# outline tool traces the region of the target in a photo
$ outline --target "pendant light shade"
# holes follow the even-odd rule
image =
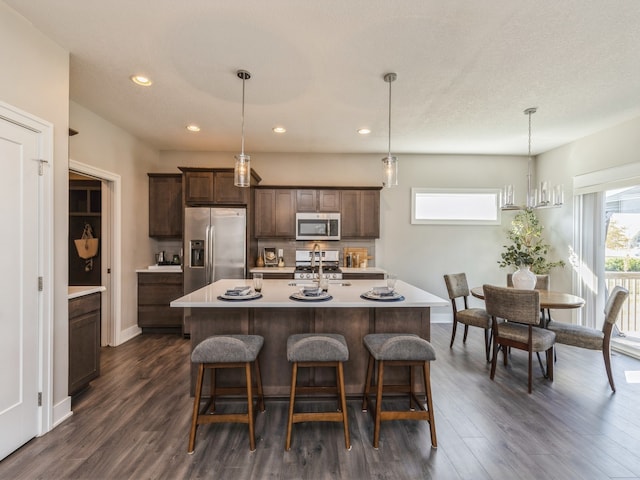
[[[235,156],[234,179],[234,185],[240,187],[250,187],[250,156],[244,153],[244,117],[245,95],[245,81],[251,78],[251,76],[249,72],[245,70],[238,70],[237,73],[238,78],[242,79],[242,136],[241,153]]]
[[[382,159],[382,181],[383,187],[390,188],[398,185],[398,166],[397,157],[391,155],[391,83],[397,79],[397,73],[388,73],[383,76],[385,82],[389,83],[389,106],[388,113],[389,111],[388,126],[389,130],[388,135],[388,155]]]

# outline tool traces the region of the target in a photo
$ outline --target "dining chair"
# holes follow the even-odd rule
[[[528,393],[532,393],[532,368],[534,352],[546,352],[547,372],[549,380],[553,381],[553,348],[555,340],[555,333],[546,329],[536,328],[540,323],[540,307],[539,292],[535,290],[523,290],[486,285],[483,286],[486,309],[492,320],[493,344],[493,351],[490,378],[494,379],[496,370],[498,351],[501,346],[504,358],[504,365],[508,366],[509,347],[526,351],[528,352]],[[499,318],[503,319],[503,322],[498,322]]]
[[[463,343],[466,343],[469,325],[484,329],[484,338],[486,357],[487,363],[490,359],[491,332],[491,319],[485,310],[480,308],[469,308],[468,303],[468,297],[470,293],[465,273],[460,273],[456,274],[445,274],[444,278],[450,300],[451,300],[453,312],[453,324],[450,345],[451,349],[455,340],[457,325],[458,322],[464,324],[464,328]],[[462,297],[463,309],[458,310],[457,300]]]
[[[620,312],[622,306],[627,299],[629,294],[628,290],[620,286],[616,286],[610,294],[607,300],[604,311],[604,322],[601,330],[578,325],[564,323],[556,321],[550,321],[547,328],[556,334],[556,342],[559,343],[594,350],[602,350],[605,367],[611,389],[615,394],[616,390],[611,368],[610,342],[612,331]]]

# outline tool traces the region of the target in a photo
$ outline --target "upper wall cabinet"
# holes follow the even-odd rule
[[[184,201],[186,206],[209,205],[247,205],[250,200],[250,189],[241,187],[234,186],[234,173],[233,169],[212,169],[179,167],[183,174]],[[252,184],[258,184],[261,179],[252,169],[251,175],[252,177]]]
[[[295,212],[296,190],[287,188],[282,189],[266,188],[257,188],[255,191],[255,215],[254,236],[257,238],[295,238]]]
[[[182,236],[182,174],[163,174],[149,173],[149,237],[178,238]]]
[[[343,190],[341,202],[341,238],[379,238],[380,234],[380,222],[379,218],[380,202],[380,187],[364,190]]]
[[[296,194],[296,212],[340,212],[341,194],[341,190],[327,190],[305,189],[297,189]]]

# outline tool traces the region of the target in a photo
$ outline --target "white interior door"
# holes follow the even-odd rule
[[[30,130],[0,118],[0,166],[2,170],[0,177],[0,223],[3,227],[3,237],[0,257],[3,273],[0,277],[0,322],[2,330],[0,337],[0,460],[38,434],[38,414],[39,356],[38,339],[42,299],[38,287],[39,217],[38,207],[39,133]]]

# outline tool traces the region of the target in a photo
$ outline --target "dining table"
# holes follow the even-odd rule
[[[540,308],[543,313],[543,327],[545,327],[551,319],[550,314],[550,309],[574,309],[583,307],[585,303],[584,299],[578,296],[562,292],[539,289]],[[484,299],[484,293],[482,285],[471,289],[472,296],[479,299]]]

